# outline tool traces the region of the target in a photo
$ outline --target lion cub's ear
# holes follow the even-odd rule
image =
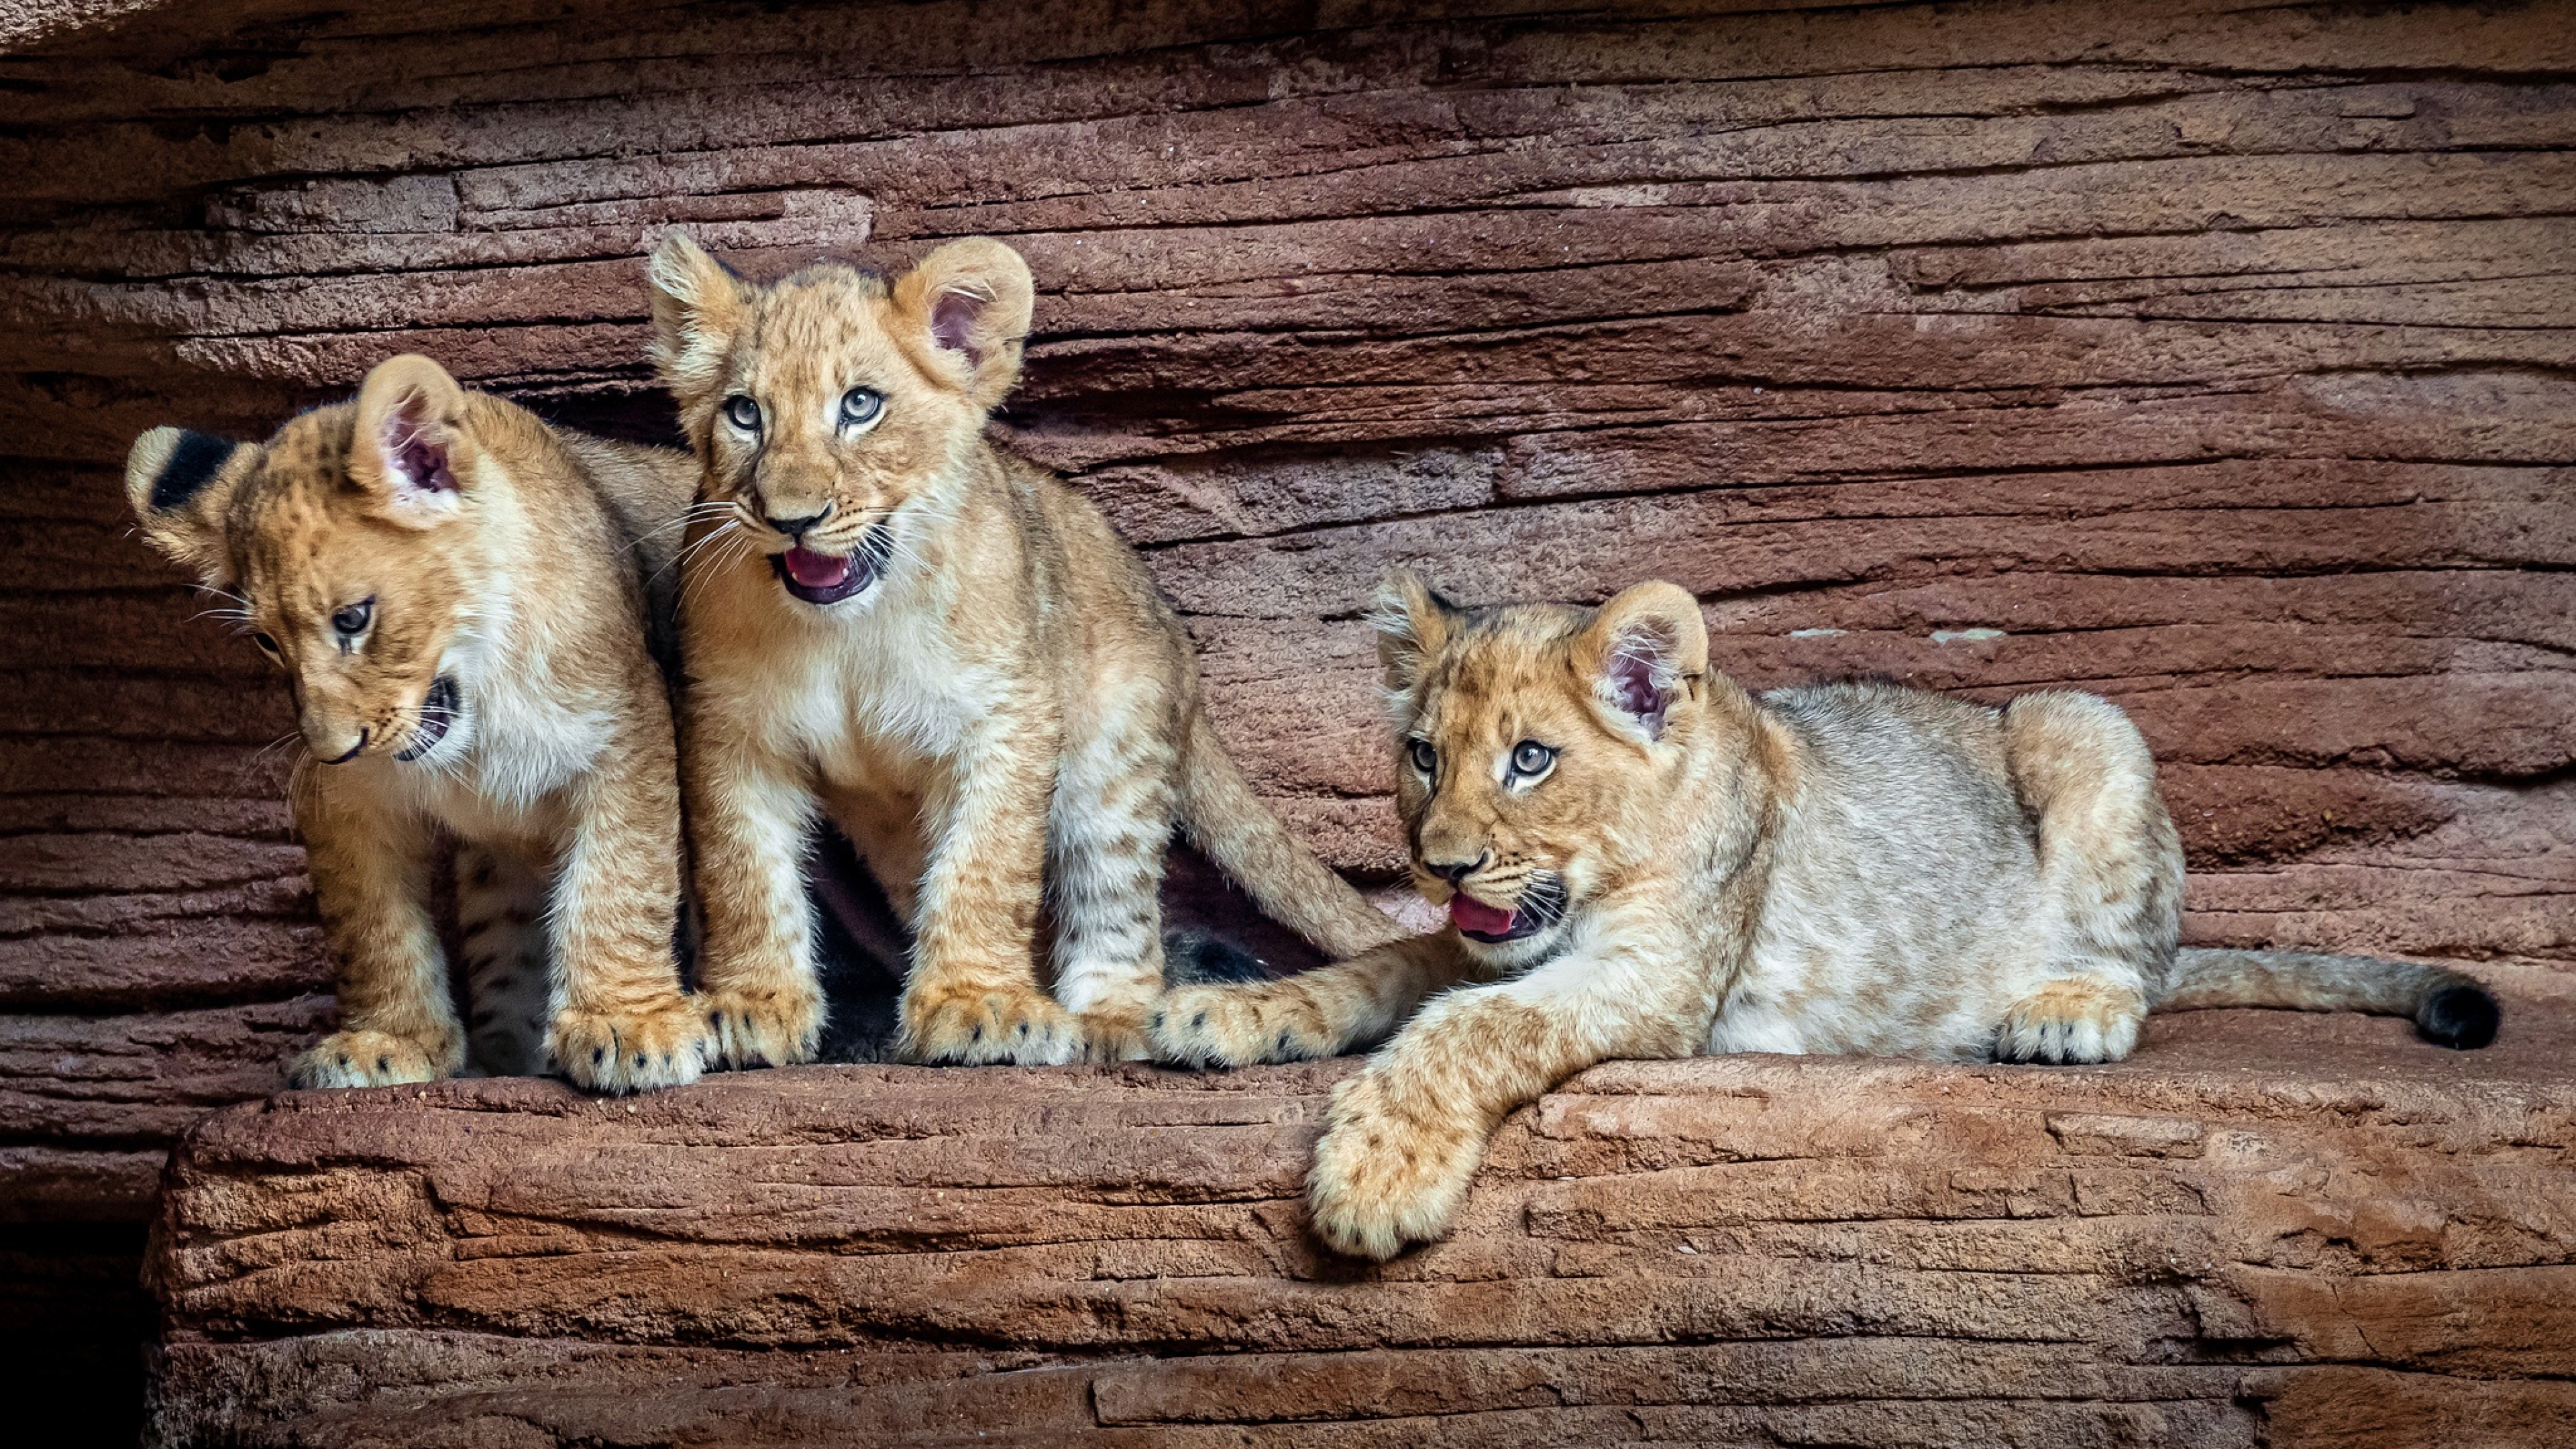
[[[1707,633],[1695,598],[1677,585],[1658,581],[1630,587],[1606,602],[1576,641],[1574,661],[1589,677],[1594,698],[1613,721],[1638,731],[1650,742],[1661,737],[1668,713],[1686,681],[1705,672],[1707,665]]]
[[[356,402],[354,432],[348,466],[350,477],[375,500],[383,516],[410,527],[429,529],[457,515],[472,472],[473,444],[467,421],[467,398],[461,386],[436,361],[408,353],[382,362],[365,379]]]
[[[127,497],[148,542],[175,561],[196,570],[207,585],[220,588],[232,583],[232,569],[225,534],[225,518],[239,485],[251,473],[259,448],[165,425],[142,433],[129,451],[125,479]]]
[[[948,242],[930,253],[895,285],[893,299],[899,317],[928,336],[971,400],[986,410],[997,405],[1017,380],[1033,312],[1034,290],[1031,271],[1017,252],[999,240],[977,237]]]
[[[1387,689],[1399,693],[1410,690],[1420,677],[1425,663],[1448,644],[1460,616],[1455,607],[1406,569],[1390,569],[1381,582],[1366,619],[1377,631],[1379,656]]]
[[[654,336],[649,351],[661,379],[685,412],[709,403],[725,380],[726,363],[748,318],[752,298],[746,283],[684,232],[667,232],[650,259],[648,275]]]

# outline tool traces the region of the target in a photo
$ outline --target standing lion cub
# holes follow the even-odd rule
[[[2126,1056],[2150,1010],[2237,1005],[2401,1013],[2443,1046],[2483,1047],[2499,1024],[2495,1000],[2466,976],[2422,965],[2295,953],[2178,949],[2183,862],[2144,741],[2120,709],[2087,693],[2034,692],[1995,710],[1889,684],[1841,684],[1752,695],[1710,670],[1697,602],[1671,583],[1636,586],[1595,611],[1538,604],[1460,611],[1400,573],[1382,589],[1376,619],[1397,743],[1398,800],[1420,889],[1448,907],[1453,928],[1301,976],[1258,985],[1177,989],[1155,1016],[1157,1049],[1170,1060],[1223,1064],[1327,1055],[1386,1036],[1430,993],[1473,980],[1432,1000],[1336,1094],[1309,1184],[1316,1230],[1336,1250],[1382,1258],[1444,1230],[1499,1119],[1576,1071],[1603,1060],[1749,1051],[2089,1064]]]
[[[341,1027],[290,1067],[299,1087],[386,1085],[454,1075],[469,1059],[430,902],[439,835],[457,838],[457,893],[472,996],[474,1064],[489,1073],[535,1073],[551,1059],[583,1086],[617,1092],[688,1082],[700,1073],[704,1023],[682,993],[673,947],[681,887],[674,733],[664,682],[650,655],[638,545],[677,525],[694,479],[685,454],[607,442],[551,427],[505,400],[465,390],[431,359],[401,355],[374,368],[354,402],[305,412],[258,446],[165,427],[145,433],[129,453],[126,488],[147,540],[239,600],[238,620],[287,675],[310,760],[295,773],[292,802],[338,972]]]
[[[850,837],[916,935],[898,1015],[898,1048],[915,1061],[1036,1064],[1143,1056],[1145,1014],[1165,985],[1158,884],[1176,822],[1272,916],[1337,956],[1392,940],[1400,930],[1286,833],[1227,759],[1203,713],[1189,642],[1136,558],[1096,509],[1047,473],[987,441],[986,417],[1016,381],[1034,297],[1029,269],[1012,249],[986,238],[944,244],[893,284],[846,266],[817,265],[766,287],[745,282],[676,232],[653,257],[654,355],[704,469],[702,499],[730,508],[694,525],[682,585],[687,803],[705,931],[699,972],[720,1057],[730,1065],[803,1061],[815,1054],[823,1012],[800,870],[818,813]],[[1042,909],[1053,917],[1052,994],[1033,960]]]

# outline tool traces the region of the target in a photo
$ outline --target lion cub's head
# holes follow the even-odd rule
[[[425,357],[401,355],[374,368],[354,402],[308,412],[286,423],[266,444],[239,444],[172,427],[154,428],[135,442],[127,462],[127,494],[148,541],[239,602],[234,616],[267,655],[288,670],[302,734],[316,757],[329,764],[379,754],[418,760],[442,745],[461,751],[468,703],[447,660],[485,580],[473,526],[486,464],[473,430],[468,396],[445,370]]]
[[[1016,379],[1034,300],[1030,271],[1018,254],[999,241],[977,238],[943,244],[895,283],[844,265],[816,265],[765,287],[739,278],[683,234],[672,233],[652,258],[653,356],[705,468],[704,497],[732,504],[732,520],[758,542],[789,595],[825,606],[865,594],[882,574],[907,524],[926,525],[942,506],[937,495]]]
[[[1385,581],[1373,612],[1397,743],[1397,794],[1418,888],[1434,903],[1446,903],[1463,940],[1498,966],[1522,967],[1550,955],[1584,908],[1666,834],[1662,808],[1691,747],[1708,728],[1701,683],[1707,664],[1706,634],[1695,600],[1676,585],[1652,582],[1624,591],[1596,610],[1541,604],[1460,610],[1400,570]]]

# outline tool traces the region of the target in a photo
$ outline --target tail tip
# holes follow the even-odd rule
[[[1231,942],[1195,931],[1175,930],[1165,934],[1165,967],[1167,987],[1189,984],[1221,984],[1270,980],[1274,974],[1260,957]]]
[[[2492,1043],[2500,1023],[2500,1006],[2486,989],[2474,984],[2448,985],[2430,995],[2416,1013],[2418,1034],[2424,1039],[2457,1050],[2475,1050]]]

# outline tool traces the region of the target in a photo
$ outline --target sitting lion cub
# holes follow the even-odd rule
[[[989,238],[947,243],[893,284],[845,266],[817,265],[769,286],[747,283],[677,232],[652,259],[655,356],[704,468],[702,497],[728,511],[696,525],[682,573],[688,807],[705,929],[700,975],[721,1059],[731,1066],[809,1060],[824,1019],[800,871],[816,814],[827,815],[858,848],[917,938],[897,1017],[898,1049],[915,1061],[1040,1064],[1143,1056],[1145,1015],[1165,984],[1158,892],[1167,845],[1176,822],[1271,915],[1337,956],[1365,951],[1401,931],[1291,837],[1230,764],[1202,711],[1190,644],[1135,555],[1087,500],[985,438],[986,417],[1016,381],[1033,303],[1032,276],[1016,252]],[[1032,960],[1042,905],[1053,916],[1052,996]]]
[[[552,428],[509,402],[463,389],[429,358],[400,355],[373,369],[354,402],[305,412],[260,446],[164,427],[143,434],[129,454],[126,490],[148,540],[241,603],[236,617],[288,676],[310,761],[295,773],[292,802],[339,975],[340,1027],[290,1067],[300,1087],[383,1085],[454,1075],[468,1060],[430,901],[435,844],[441,830],[458,838],[457,888],[473,997],[475,1065],[496,1074],[540,1072],[548,1056],[580,1085],[618,1092],[687,1082],[699,1075],[705,1022],[680,991],[673,941],[681,888],[674,734],[664,682],[649,654],[637,544],[656,529],[675,529],[695,480],[685,453],[615,444]]]
[[[1500,1117],[1604,1058],[1749,1051],[2078,1063],[2125,1057],[2149,1010],[2238,1005],[2410,1014],[2427,1038],[2459,1049],[2486,1045],[2499,1023],[2496,1002],[2468,977],[2425,966],[2334,956],[2177,948],[2184,867],[2144,740],[2118,708],[2091,694],[2037,692],[1996,710],[1890,684],[1848,683],[1752,695],[1707,668],[1707,638],[1692,596],[1666,582],[1626,590],[1596,611],[1534,604],[1464,612],[1399,573],[1382,588],[1376,620],[1399,746],[1398,801],[1421,890],[1448,905],[1453,928],[1298,977],[1244,987],[1192,986],[1168,995],[1152,1028],[1168,1060],[1222,1064],[1330,1055],[1386,1035],[1427,995],[1466,980],[1493,982],[1440,995],[1336,1094],[1309,1184],[1315,1228],[1334,1249],[1381,1259],[1444,1230]]]

